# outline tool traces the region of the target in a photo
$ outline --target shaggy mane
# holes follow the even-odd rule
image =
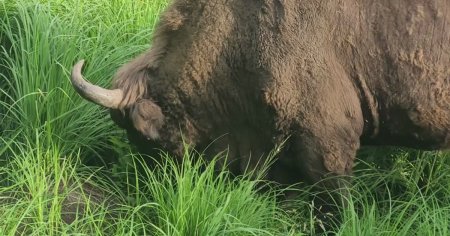
[[[120,106],[121,111],[122,110],[130,107],[141,99],[151,97],[148,93],[149,90],[150,72],[158,67],[162,57],[165,55],[168,40],[168,32],[176,30],[186,21],[184,16],[176,7],[176,3],[172,7],[170,7],[164,12],[153,36],[152,42],[152,47],[136,58],[135,58],[121,67],[117,72],[113,80],[113,88],[118,88],[122,89],[124,96]]]

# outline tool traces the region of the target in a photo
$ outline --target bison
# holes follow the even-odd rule
[[[74,88],[86,99],[110,109],[113,120],[128,133],[130,139],[142,152],[150,152],[155,148],[162,148],[180,156],[184,141],[196,148],[214,153],[227,149],[229,153],[227,163],[232,172],[240,173],[248,167],[257,169],[260,157],[266,154],[275,146],[287,140],[268,174],[269,179],[286,184],[302,181],[312,183],[323,182],[322,186],[332,190],[343,186],[342,178],[331,178],[327,181],[320,181],[328,176],[350,176],[357,151],[361,145],[385,145],[427,149],[444,149],[450,147],[450,7],[448,0],[423,1],[419,0],[334,0],[328,1],[306,0],[174,0],[162,14],[153,36],[151,48],[119,69],[115,76],[112,90],[98,87],[84,80],[81,73],[83,61],[78,62],[73,68],[71,78]]]

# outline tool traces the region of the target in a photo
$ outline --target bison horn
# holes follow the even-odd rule
[[[76,91],[84,98],[92,102],[105,107],[109,108],[118,109],[123,98],[123,93],[121,89],[115,89],[111,90],[100,87],[92,84],[85,80],[82,75],[81,72],[84,62],[84,60],[81,60],[73,66],[71,77],[71,82]]]

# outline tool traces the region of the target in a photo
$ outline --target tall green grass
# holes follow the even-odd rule
[[[145,167],[143,173],[134,173],[140,178],[135,183],[131,192],[136,191],[132,195],[137,202],[151,202],[155,204],[148,206],[147,222],[151,222],[146,229],[157,233],[157,235],[284,235],[289,231],[284,231],[283,226],[292,224],[289,217],[277,206],[275,192],[268,194],[261,194],[256,191],[266,185],[249,173],[234,179],[230,177],[230,173],[225,168],[217,170],[215,163],[221,156],[215,157],[211,163],[205,163],[199,153],[191,152],[187,147],[182,165],[175,162],[170,156],[163,154],[163,161],[159,163],[157,171],[152,171]],[[139,163],[135,165],[141,165],[142,159],[134,159]]]
[[[63,235],[79,233],[89,234],[98,233],[107,233],[114,224],[107,217],[114,212],[107,207],[109,203],[105,200],[119,199],[119,195],[114,198],[95,199],[94,197],[100,193],[109,196],[118,195],[112,186],[92,175],[97,172],[93,169],[82,168],[75,156],[63,156],[57,148],[49,149],[43,149],[27,144],[14,147],[14,153],[8,163],[0,169],[0,174],[2,178],[0,190],[0,215],[2,219],[0,226],[0,235]],[[94,183],[94,192],[82,187],[89,183]],[[80,206],[68,211],[71,206]],[[68,217],[74,218],[68,222]],[[77,213],[78,210],[86,213]],[[32,142],[39,142],[38,139]]]
[[[359,170],[355,173],[354,184],[352,189],[349,207],[342,210],[345,221],[339,230],[339,235],[449,235],[450,205],[450,188],[449,184],[450,176],[450,155],[446,153],[434,152],[400,151],[391,156],[392,165],[389,169],[376,167],[373,163],[359,162]]]
[[[235,179],[229,178],[228,173],[224,168],[217,176],[217,170],[214,164],[206,164],[197,154],[187,151],[182,166],[176,164],[170,156],[164,155],[164,161],[159,164],[156,171],[147,167],[144,158],[134,155],[129,156],[133,163],[128,170],[120,174],[126,188],[121,188],[108,177],[108,173],[91,167],[83,167],[75,156],[62,156],[57,149],[42,150],[27,144],[16,148],[12,160],[0,170],[0,175],[4,176],[0,190],[0,234],[5,235],[14,235],[18,233],[26,235],[64,235],[68,234],[99,235],[285,235],[286,231],[281,226],[293,223],[276,204],[274,196],[261,194],[256,191],[259,182],[250,175],[245,175]],[[75,210],[69,211],[74,197],[81,206]],[[86,188],[87,183],[92,187]]]
[[[167,5],[167,1],[85,0],[4,0],[0,5],[0,217],[0,235],[269,235],[315,235],[315,225],[321,225],[312,210],[311,193],[306,189],[300,189],[297,196],[289,201],[277,201],[281,190],[257,191],[267,183],[249,175],[231,178],[226,170],[217,171],[213,163],[203,163],[201,154],[186,149],[183,163],[178,165],[165,153],[156,169],[149,168],[145,163],[148,158],[130,153],[128,144],[122,141],[123,132],[114,126],[105,110],[85,101],[74,92],[69,81],[70,68],[78,59],[85,58],[88,62],[84,73],[89,80],[108,87],[112,75],[119,66],[147,48],[159,12]],[[338,235],[448,235],[450,219],[450,159],[447,153],[402,151],[388,152],[383,149],[370,149],[361,152],[356,171],[346,207],[341,207],[338,213],[342,215],[342,224],[329,229]],[[87,166],[83,160],[104,154],[104,149],[114,149],[112,155],[120,155],[122,160],[111,169],[107,166],[97,167]],[[70,212],[70,201],[75,202],[77,212]]]

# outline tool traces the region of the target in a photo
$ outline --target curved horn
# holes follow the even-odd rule
[[[92,102],[105,107],[109,108],[118,109],[123,98],[123,93],[121,89],[115,89],[111,90],[100,87],[92,84],[86,81],[81,74],[81,70],[85,60],[81,60],[73,66],[71,77],[71,82],[76,91],[84,98]]]

